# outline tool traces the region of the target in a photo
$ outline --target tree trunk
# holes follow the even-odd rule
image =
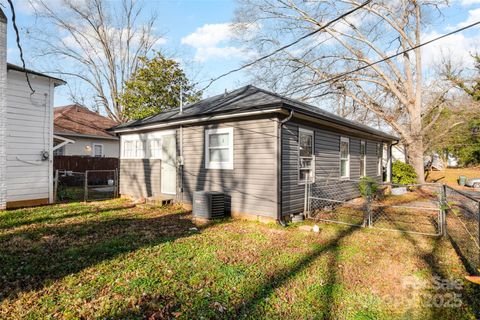
[[[417,179],[418,183],[425,183],[424,172],[424,167],[423,146],[423,142],[421,138],[417,139],[407,142],[405,145],[407,157],[407,162],[412,165],[417,175]]]

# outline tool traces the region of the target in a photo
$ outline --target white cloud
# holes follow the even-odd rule
[[[198,28],[192,33],[182,38],[181,43],[192,47],[196,49],[196,52],[194,58],[197,61],[203,62],[210,59],[217,58],[223,59],[244,57],[252,54],[240,47],[233,46],[231,43],[234,38],[234,29],[236,25],[232,23],[221,23],[219,24],[206,24]],[[253,27],[248,27],[253,31],[259,27],[257,26]]]
[[[464,6],[469,6],[475,4],[480,4],[480,0],[461,0],[461,5]]]
[[[206,24],[202,27],[198,28],[192,33],[185,37],[181,39],[181,43],[189,45],[195,48],[200,48],[213,47],[224,41],[233,39],[233,32],[232,27],[234,26],[230,23],[222,23],[220,24]]]
[[[442,59],[447,58],[451,59],[454,64],[462,64],[468,67],[473,67],[473,61],[471,54],[480,48],[480,37],[466,37],[464,34],[458,33],[437,41],[423,47],[422,50],[422,58],[427,68],[437,66],[442,63]],[[424,40],[425,41],[438,37],[439,33],[434,32],[427,35]]]
[[[464,27],[466,26],[474,23],[480,21],[480,8],[476,8],[478,9],[469,10],[468,14],[468,18],[464,21],[458,24],[458,27]],[[475,26],[478,27],[478,26],[479,25]]]

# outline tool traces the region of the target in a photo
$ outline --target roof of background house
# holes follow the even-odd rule
[[[93,111],[92,111],[85,107],[77,104],[54,108],[54,131],[57,135],[93,137],[112,139],[118,139],[115,135],[106,130],[116,125],[116,122]]]
[[[21,72],[25,72],[29,74],[45,77],[56,81],[58,84],[59,85],[66,84],[66,81],[62,80],[62,79],[50,76],[43,73],[38,72],[33,70],[24,68],[20,66],[9,63],[7,63],[7,70],[12,70]]]
[[[296,113],[301,113],[316,118],[339,124],[343,126],[351,128],[392,140],[398,140],[399,138],[395,136],[356,122],[348,120],[320,108],[261,89],[251,85],[246,86],[224,94],[217,95],[183,107],[183,111],[181,114],[179,108],[171,109],[143,119],[130,121],[112,128],[112,130],[127,129],[141,129],[143,126],[162,123],[167,123],[174,120],[185,120],[199,116],[209,116],[219,114],[234,114],[242,112],[252,111],[267,110],[276,106],[280,106],[288,110],[292,110]]]

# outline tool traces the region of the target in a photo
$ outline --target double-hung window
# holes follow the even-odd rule
[[[342,178],[348,178],[350,175],[350,164],[349,143],[349,138],[343,137],[341,137],[340,142],[340,174]]]
[[[309,182],[313,182],[315,174],[314,170],[315,166],[314,155],[314,135],[312,131],[301,128],[299,130],[299,182],[302,183]]]
[[[383,172],[382,162],[383,162],[382,158],[383,152],[383,144],[379,143],[377,143],[376,146],[377,168],[377,176],[381,176]]]
[[[366,144],[364,140],[361,140],[360,143],[360,175],[361,177],[365,177],[366,175]]]
[[[218,129],[209,129],[205,131],[205,165],[206,169],[233,169],[233,128],[220,128]]]
[[[138,141],[135,141],[135,158],[141,159],[144,158],[144,141],[140,140],[136,140]]]
[[[93,144],[93,153],[94,157],[103,157],[103,145],[101,144]]]
[[[124,141],[123,146],[123,157],[127,159],[135,158],[134,157],[134,141]]]
[[[162,146],[162,140],[158,138],[154,139],[152,139],[148,140],[148,153],[150,158],[155,159],[161,159],[162,154],[161,150]]]

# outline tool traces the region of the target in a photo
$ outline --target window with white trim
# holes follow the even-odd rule
[[[63,147],[58,148],[53,151],[53,155],[56,156],[61,156],[65,155],[65,146],[61,146]]]
[[[101,144],[93,144],[93,156],[96,157],[103,157],[103,145]]]
[[[315,164],[314,157],[314,135],[313,131],[307,130],[299,127],[299,183],[313,182],[315,174],[314,171]]]
[[[343,137],[341,137],[340,142],[340,176],[343,178],[348,178],[350,175],[350,164],[349,143],[349,138]]]
[[[233,128],[220,128],[218,129],[207,129],[205,132],[205,169],[233,169]]]
[[[377,167],[377,176],[381,176],[383,172],[383,166],[382,168],[383,158],[382,160],[383,152],[383,144],[381,143],[377,143],[376,146]]]
[[[365,177],[366,175],[366,142],[363,140],[361,140],[360,143],[360,175],[361,177]]]
[[[135,153],[134,157],[139,159],[144,158],[145,154],[144,151],[144,141],[140,140],[136,141],[135,142]]]
[[[124,141],[123,146],[123,154],[124,158],[134,158],[134,141]]]
[[[158,139],[152,139],[148,141],[148,153],[150,158],[155,159],[161,159],[162,155],[162,149],[161,151],[162,145],[162,141],[159,137]]]

